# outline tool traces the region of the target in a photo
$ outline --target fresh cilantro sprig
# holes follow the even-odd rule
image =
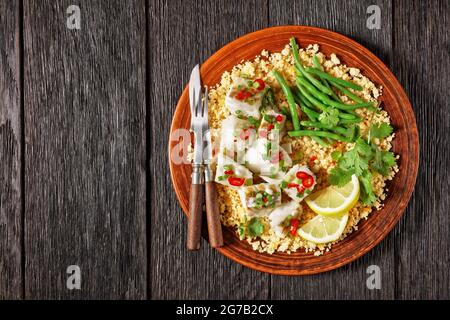
[[[241,240],[243,240],[247,234],[249,236],[252,238],[260,236],[264,231],[265,229],[265,225],[262,219],[258,217],[254,217],[248,221],[249,222],[245,221],[239,225],[239,235]]]
[[[393,127],[390,125],[386,123],[378,123],[380,124],[372,125],[369,132],[368,142],[369,140],[369,142],[374,138],[381,138],[379,139],[385,138],[391,135],[393,131]]]
[[[360,194],[360,200],[363,204],[367,205],[371,205],[375,201],[377,197],[375,195],[373,191],[372,184],[372,175],[370,171],[369,170],[365,170],[361,176],[359,176],[359,180],[362,186]]]
[[[392,134],[393,128],[388,124],[383,123],[372,125],[369,131],[369,136],[367,141],[360,137],[356,139],[355,144],[353,148],[343,153],[336,151],[332,153],[332,158],[337,162],[337,166],[330,171],[329,182],[331,185],[342,186],[346,184],[350,181],[353,174],[358,177],[361,185],[360,201],[366,205],[371,205],[377,198],[373,192],[372,183],[373,176],[371,172],[377,172],[385,176],[389,173],[390,169],[395,165],[396,161],[395,155],[391,152],[381,150],[372,140],[376,138],[385,138]]]
[[[319,115],[318,120],[323,124],[327,126],[332,127],[337,125],[339,121],[339,111],[335,108],[334,108],[331,107],[326,110],[325,110]]]
[[[376,171],[384,176],[386,176],[389,172],[391,167],[395,166],[396,160],[395,155],[391,152],[387,151],[383,151],[376,147],[375,146],[374,151],[375,151],[372,163],[371,164],[372,168]]]

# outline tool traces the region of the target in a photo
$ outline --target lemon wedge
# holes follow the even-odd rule
[[[317,244],[321,244],[331,242],[339,239],[345,229],[348,219],[348,214],[346,213],[340,216],[325,216],[317,215],[298,230],[298,234],[303,238],[309,241],[313,242]]]
[[[333,216],[344,212],[348,212],[357,202],[359,198],[360,190],[359,182],[357,177],[353,175],[350,182],[342,187],[330,186],[312,194],[305,199],[306,202],[311,209],[318,214],[324,216]]]

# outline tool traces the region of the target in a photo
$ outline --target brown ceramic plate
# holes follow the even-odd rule
[[[243,59],[252,59],[264,49],[274,52],[281,51],[293,35],[301,47],[314,43],[320,44],[320,51],[328,56],[332,53],[336,53],[343,64],[358,68],[375,83],[383,86],[383,108],[389,113],[396,135],[393,145],[393,151],[400,156],[399,164],[400,170],[388,187],[388,195],[383,209],[372,213],[368,220],[360,222],[358,230],[334,246],[331,251],[319,256],[299,251],[291,254],[277,253],[270,255],[254,251],[246,242],[240,241],[233,230],[224,228],[224,236],[225,246],[217,250],[222,254],[238,263],[256,270],[281,275],[307,275],[328,271],[342,266],[364,255],[382,240],[391,230],[404,212],[413,190],[417,175],[419,159],[419,148],[418,135],[415,118],[411,105],[404,91],[396,78],[381,60],[360,44],[340,34],[323,29],[303,26],[284,26],[265,29],[243,36],[225,46],[210,57],[201,67],[201,73],[204,84],[211,86],[219,82],[223,72],[229,70]],[[177,197],[184,212],[188,214],[188,205],[191,169],[190,165],[176,165],[171,162],[170,167],[172,180]],[[171,132],[179,128],[190,128],[190,119],[188,90],[186,86],[177,105],[171,128]],[[168,149],[170,154],[177,142],[172,140]]]

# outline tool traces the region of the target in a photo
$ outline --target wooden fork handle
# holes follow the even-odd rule
[[[216,188],[215,184],[213,180],[213,176],[212,171],[209,164],[207,164],[204,169],[205,173],[205,191],[206,213],[208,230],[209,238],[210,245],[214,248],[223,246],[223,240],[222,229],[220,219],[220,215],[218,206],[218,202]]]
[[[192,182],[190,192],[189,211],[189,215],[187,237],[187,246],[188,250],[199,250],[200,246],[201,236],[202,221],[203,203],[203,185],[201,179],[201,172],[200,167],[194,167],[192,175]]]

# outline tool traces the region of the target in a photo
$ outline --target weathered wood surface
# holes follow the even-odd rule
[[[449,150],[450,111],[445,96],[449,89],[449,1],[355,1],[290,1],[272,0],[228,1],[135,0],[131,1],[58,1],[0,0],[0,298],[79,298],[180,299],[213,298],[306,299],[449,298],[450,237]],[[338,31],[360,42],[379,56],[395,73],[411,98],[421,137],[421,170],[410,206],[394,231],[369,254],[349,265],[329,273],[300,278],[273,276],[256,272],[231,262],[206,246],[194,254],[185,250],[186,220],[176,200],[170,181],[167,160],[168,131],[175,105],[188,78],[191,67],[240,35],[269,26],[286,24],[314,25]],[[69,291],[66,287],[66,267],[78,263],[82,273],[82,290]],[[82,16],[82,30],[72,31],[65,27],[67,6],[80,4]],[[381,31],[366,29],[366,8],[377,3],[382,11]],[[366,289],[366,267],[379,264],[382,274],[382,290]],[[21,98],[25,112],[21,113]]]
[[[66,26],[66,9],[79,1],[24,1],[24,66],[25,146],[25,297],[32,299],[65,298],[90,299],[146,299],[147,264],[146,253],[146,148],[145,133],[146,123],[145,70],[145,6],[143,1],[93,1],[78,3],[81,8],[81,30],[69,30]],[[81,269],[81,290],[68,290],[66,286],[66,267],[77,264]]]
[[[450,217],[449,213],[450,203],[450,146],[450,106],[445,94],[450,92],[450,53],[449,49],[450,37],[448,30],[450,23],[450,1],[412,1],[400,0],[395,2],[394,18],[395,22],[393,70],[404,87],[411,100],[415,113],[420,135],[421,153],[421,160],[415,192],[405,216],[395,231],[396,297],[400,299],[449,299],[450,281]]]
[[[20,64],[20,54],[19,41],[20,34],[19,25],[19,1],[1,1],[0,6],[0,299],[17,299],[22,297],[22,291],[23,278],[21,260],[22,262],[22,205],[23,195],[21,186],[22,168],[21,156],[22,152],[21,97]]]

